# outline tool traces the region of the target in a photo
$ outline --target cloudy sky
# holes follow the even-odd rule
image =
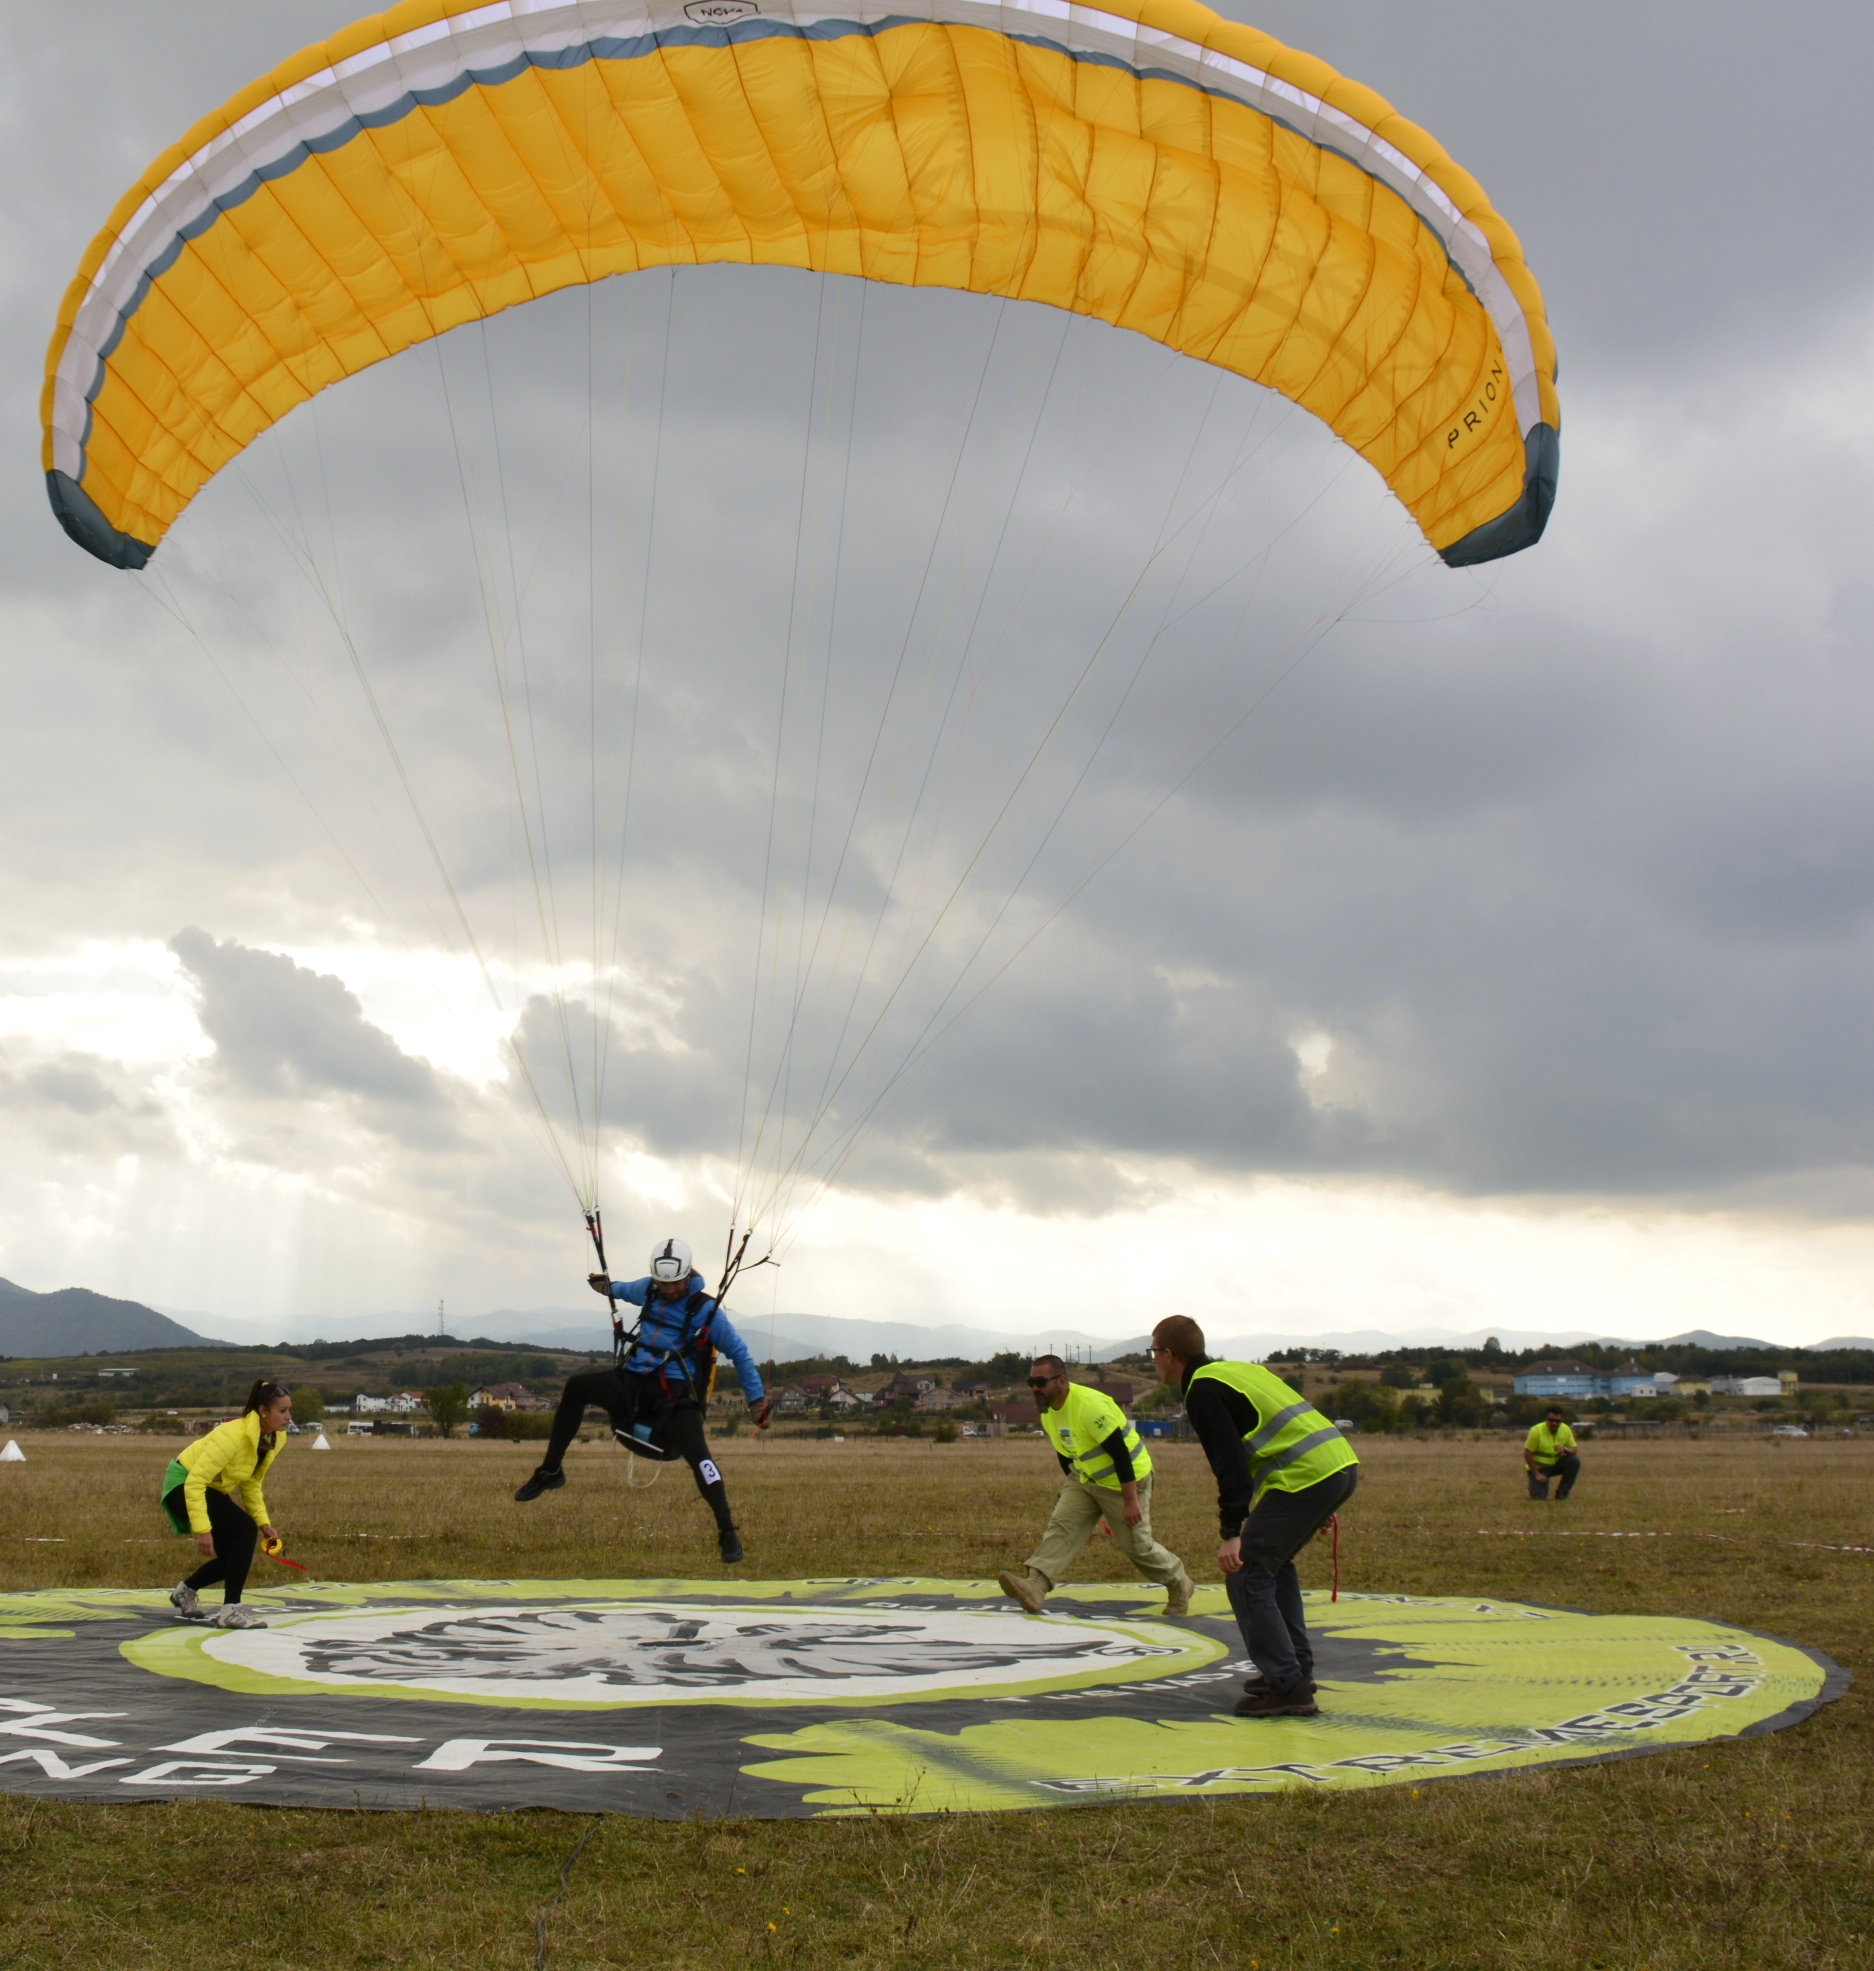
[[[1557,328],[1565,419],[1561,502],[1539,550],[1464,576],[1439,569],[1372,476],[1278,404],[1129,338],[994,303],[720,269],[610,283],[389,363],[292,418],[199,501],[140,580],[70,549],[47,513],[36,459],[42,354],[64,282],[125,184],[190,121],[350,8],[77,4],[10,21],[0,254],[0,650],[9,702],[0,793],[0,1274],[37,1289],[79,1283],[232,1322],[333,1331],[385,1309],[577,1306],[586,1261],[575,1190],[596,1178],[621,1272],[668,1229],[713,1252],[739,1203],[784,1239],[744,1306],[1121,1335],[1174,1304],[1229,1332],[1493,1325],[1661,1334],[1692,1326],[1801,1341],[1874,1331],[1874,659],[1867,547],[1874,433],[1874,142],[1856,92],[1874,51],[1865,7],[1274,4],[1239,13],[1369,83],[1439,135],[1518,229]]]

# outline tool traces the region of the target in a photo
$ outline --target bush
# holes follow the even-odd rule
[[[933,1433],[933,1442],[940,1444],[957,1443],[959,1436],[958,1426],[953,1421],[946,1419],[937,1424]]]
[[[29,1421],[37,1428],[62,1428],[77,1424],[105,1425],[116,1422],[118,1414],[116,1406],[110,1402],[93,1401],[80,1404],[62,1405],[41,1413]]]
[[[468,1391],[462,1383],[454,1382],[424,1391],[425,1407],[440,1436],[446,1440],[451,1439],[456,1429],[467,1420],[469,1414]]]
[[[1400,1413],[1398,1401],[1391,1389],[1383,1384],[1359,1379],[1349,1379],[1338,1384],[1327,1395],[1322,1406],[1331,1418],[1348,1418],[1362,1431],[1389,1432],[1399,1429]]]
[[[144,1433],[181,1436],[186,1431],[181,1417],[156,1414],[145,1417],[139,1428]]]
[[[1443,1383],[1438,1400],[1437,1414],[1439,1423],[1446,1426],[1473,1426],[1483,1421],[1489,1410],[1488,1399],[1467,1376],[1461,1373]]]
[[[293,1419],[302,1425],[316,1425],[322,1422],[325,1416],[325,1403],[320,1389],[309,1387],[296,1387],[293,1392]]]

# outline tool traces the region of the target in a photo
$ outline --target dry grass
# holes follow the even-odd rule
[[[1261,1971],[1561,1964],[1707,1971],[1718,1957],[1769,1967],[1874,1966],[1869,1840],[1874,1744],[1866,1698],[1856,1691],[1801,1728],[1772,1737],[1596,1767],[1361,1794],[1093,1807],[1069,1812],[908,1822],[601,1824],[550,1924],[553,1967],[798,1965],[1255,1966]],[[535,1921],[585,1823],[567,1816],[349,1815],[196,1804],[68,1808],[0,1798],[0,1968],[51,1966],[400,1966],[533,1964]],[[1342,1542],[1349,1585],[1715,1617],[1796,1637],[1859,1669],[1874,1585],[1874,1559],[1794,1543],[1874,1544],[1868,1443],[1647,1443],[1591,1448],[1580,1492],[1565,1508],[1522,1499],[1515,1447],[1499,1441],[1363,1445],[1367,1476]],[[526,1509],[506,1498],[534,1459],[529,1446],[340,1440],[329,1457],[292,1447],[270,1491],[291,1550],[327,1577],[717,1575],[708,1518],[680,1470],[637,1492],[608,1445],[575,1452],[568,1489]],[[903,1573],[978,1577],[1026,1553],[1055,1488],[1041,1444],[767,1443],[723,1447],[754,1576]],[[29,1437],[27,1465],[0,1467],[0,1587],[167,1584],[181,1565],[154,1512],[162,1448],[123,1440]],[[1169,1446],[1161,1465],[1158,1529],[1203,1578],[1215,1578],[1208,1478],[1192,1449]],[[1550,1538],[1562,1532],[1666,1532],[1662,1539]],[[1096,1542],[1085,1576],[1124,1576]]]

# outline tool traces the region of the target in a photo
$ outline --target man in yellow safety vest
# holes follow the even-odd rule
[[[1534,1500],[1547,1500],[1550,1477],[1559,1477],[1556,1501],[1568,1499],[1581,1470],[1576,1437],[1559,1406],[1550,1405],[1544,1421],[1531,1429],[1525,1441],[1524,1462],[1528,1475],[1529,1497]]]
[[[1009,1569],[998,1574],[999,1585],[1029,1613],[1041,1613],[1045,1596],[1063,1579],[1067,1568],[1103,1519],[1121,1551],[1143,1577],[1168,1588],[1167,1616],[1187,1615],[1194,1586],[1180,1559],[1155,1539],[1149,1522],[1153,1464],[1135,1428],[1112,1397],[1069,1379],[1066,1364],[1056,1355],[1043,1355],[1032,1363],[1027,1384],[1035,1393],[1041,1422],[1064,1472],[1064,1481],[1040,1545],[1020,1573]]]
[[[1218,1482],[1221,1541],[1218,1556],[1228,1596],[1257,1675],[1248,1679],[1234,1715],[1257,1718],[1317,1715],[1313,1646],[1306,1630],[1295,1556],[1352,1495],[1358,1480],[1358,1458],[1338,1429],[1271,1371],[1255,1364],[1213,1360],[1207,1356],[1202,1328],[1187,1316],[1170,1316],[1152,1330],[1153,1357],[1162,1380],[1183,1388],[1187,1419],[1198,1436]]]

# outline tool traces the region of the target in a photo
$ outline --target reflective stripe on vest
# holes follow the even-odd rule
[[[1136,1429],[1117,1404],[1080,1384],[1070,1384],[1068,1398],[1060,1410],[1042,1409],[1041,1422],[1057,1452],[1071,1460],[1077,1479],[1116,1490],[1120,1485],[1112,1457],[1101,1447],[1115,1427],[1124,1427],[1122,1441],[1132,1462],[1135,1481],[1149,1477],[1153,1466]],[[1119,1422],[1107,1419],[1104,1431],[1084,1421],[1104,1405]]]
[[[1215,1380],[1249,1400],[1262,1420],[1244,1436],[1254,1493],[1268,1486],[1279,1491],[1299,1491],[1360,1462],[1342,1433],[1271,1371],[1254,1364],[1213,1361],[1198,1368],[1190,1380]]]

